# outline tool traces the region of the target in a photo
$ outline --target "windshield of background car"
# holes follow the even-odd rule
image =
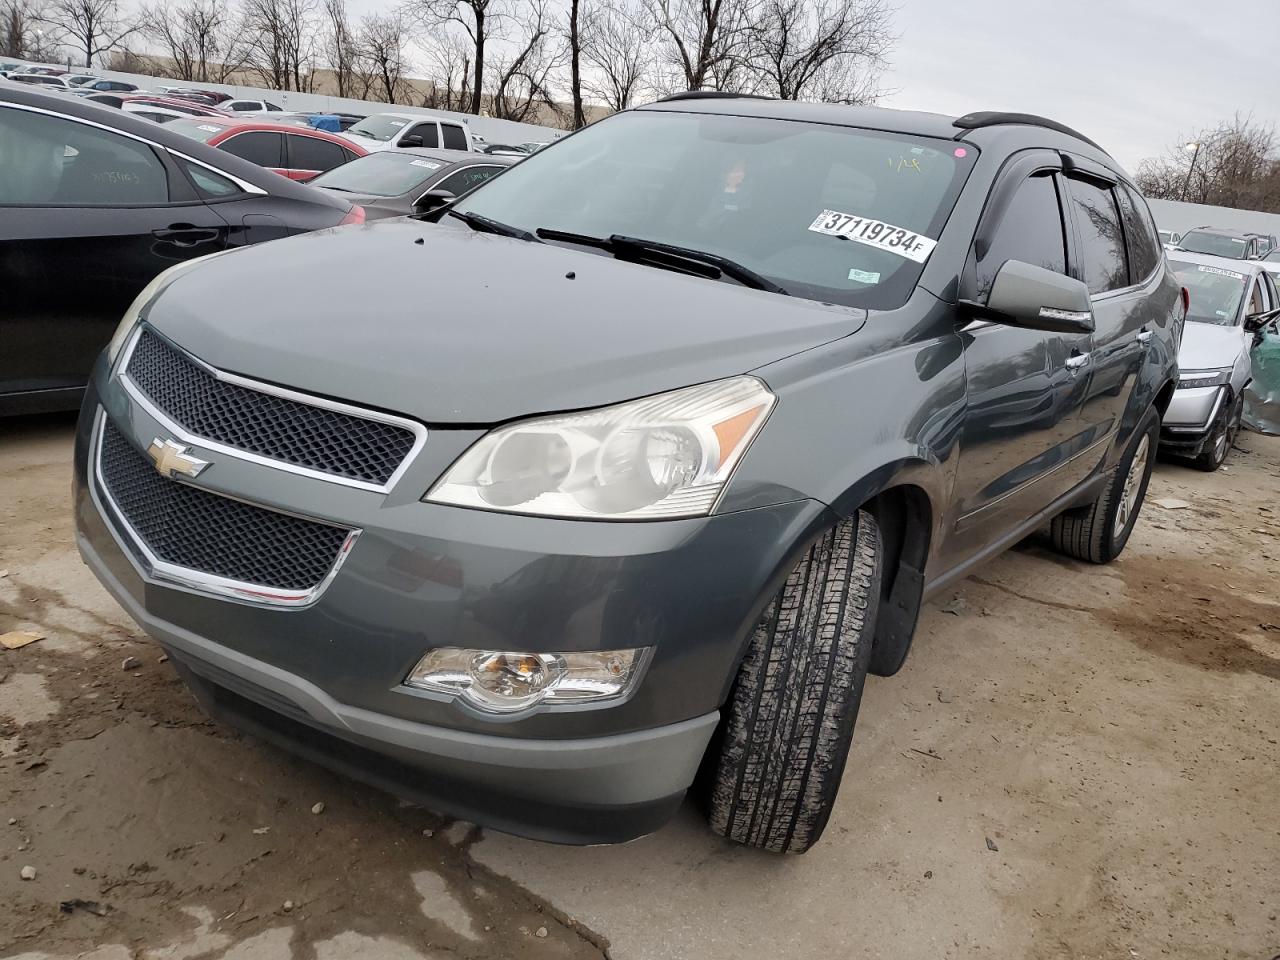
[[[1192,252],[1237,259],[1245,259],[1248,241],[1245,239],[1216,234],[1192,231],[1184,235],[1178,245],[1182,249]]]
[[[607,238],[614,234],[694,249],[730,259],[775,282],[797,297],[860,307],[889,309],[906,302],[976,158],[976,148],[952,141],[788,120],[645,110],[615,115],[536,153],[474,191],[454,207],[531,231],[543,228]]]
[[[225,127],[219,124],[210,122],[206,119],[196,118],[174,120],[166,125],[166,129],[180,133],[199,142],[206,143],[216,135],[224,131]]]
[[[398,135],[408,122],[403,119],[384,116],[371,116],[352,125],[346,132],[385,142]]]
[[[442,161],[430,158],[383,152],[362,157],[340,166],[312,180],[310,185],[384,197],[398,196],[407,193],[431,177],[446,164]]]
[[[1187,317],[1189,321],[1209,323],[1232,327],[1236,321],[1241,301],[1247,288],[1248,279],[1245,274],[1220,267],[1170,260],[1170,265],[1179,283],[1189,291],[1190,301]]]

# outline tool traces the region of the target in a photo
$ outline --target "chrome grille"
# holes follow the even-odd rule
[[[138,450],[107,420],[101,433],[99,457],[100,475],[108,495],[135,535],[153,555],[168,564],[242,583],[283,590],[309,590],[321,584],[338,561],[351,530],[293,516],[231,499],[159,475],[149,458]]]
[[[257,390],[218,378],[154,332],[143,328],[131,353],[126,370],[129,380],[169,418],[194,436],[270,459],[338,477],[379,486],[387,484],[415,446],[416,433],[400,425],[369,419]]]

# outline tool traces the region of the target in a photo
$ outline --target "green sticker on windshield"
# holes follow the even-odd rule
[[[855,268],[850,270],[848,274],[848,279],[852,281],[869,285],[879,284],[881,274],[878,272],[870,272]]]

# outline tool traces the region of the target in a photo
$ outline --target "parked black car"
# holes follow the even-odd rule
[[[92,366],[131,301],[164,269],[202,255],[363,218],[351,203],[291,182],[253,164],[121,112],[80,99],[6,87],[0,93],[0,291],[0,414],[76,408]]]
[[[397,148],[369,154],[324,173],[309,182],[312,186],[329,191],[364,208],[369,220],[422,212],[466,194],[521,158],[424,148]]]
[[[211,711],[341,769],[408,792],[453,815],[529,835],[574,843],[622,840],[656,828],[676,807],[701,768],[712,828],[742,844],[803,852],[822,834],[844,772],[866,674],[893,675],[906,659],[922,602],[1044,524],[1066,556],[1103,564],[1123,550],[1141,509],[1164,411],[1174,391],[1185,297],[1169,271],[1145,200],[1111,157],[1077,132],[1031,116],[985,113],[966,117],[705,95],[683,95],[609,117],[527,158],[423,223],[414,217],[300,237],[204,263],[157,288],[98,363],[77,431],[75,508],[83,556],[106,587],[161,645]]]

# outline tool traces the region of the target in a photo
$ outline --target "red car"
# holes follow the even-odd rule
[[[154,106],[189,116],[198,116],[227,117],[229,115],[215,108],[180,99],[158,95],[118,93],[93,93],[84,97],[86,100],[121,109],[127,104],[135,105],[131,112],[138,112],[136,108],[143,106]]]
[[[256,119],[242,119],[234,117],[191,117],[167,123],[166,128],[250,161],[296,181],[305,181],[367,153],[362,147],[334,134],[290,124]]]

